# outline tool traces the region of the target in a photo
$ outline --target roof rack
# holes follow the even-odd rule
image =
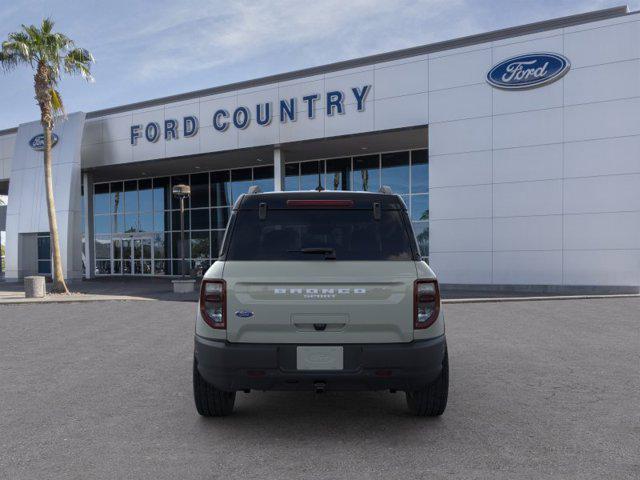
[[[393,193],[392,189],[388,186],[384,185],[382,185],[379,190],[379,193],[384,194],[393,194]]]

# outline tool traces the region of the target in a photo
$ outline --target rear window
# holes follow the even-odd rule
[[[229,241],[226,260],[316,260],[323,261],[327,259],[344,260],[413,260],[410,238],[402,218],[403,212],[396,210],[382,210],[380,220],[374,220],[372,210],[341,209],[323,210],[296,209],[278,210],[268,210],[266,219],[260,221],[257,210],[240,210],[235,213],[236,217]]]

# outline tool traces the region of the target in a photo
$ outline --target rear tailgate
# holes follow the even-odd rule
[[[227,340],[231,342],[260,343],[387,343],[408,342],[413,340],[413,287],[417,275],[414,261],[286,261],[282,262],[264,261],[227,261],[223,273],[227,288]]]

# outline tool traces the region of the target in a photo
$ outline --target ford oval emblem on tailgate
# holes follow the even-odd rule
[[[242,318],[248,318],[253,316],[254,314],[253,312],[245,310],[239,310],[235,312],[235,314],[236,316]]]

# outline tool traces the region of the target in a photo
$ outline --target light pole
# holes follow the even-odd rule
[[[190,196],[190,186],[183,184],[177,184],[172,189],[172,193],[175,197],[179,199],[180,203],[181,243],[180,247],[181,259],[181,276],[184,280],[186,267],[185,262],[185,241],[184,218],[184,204],[185,200]]]

